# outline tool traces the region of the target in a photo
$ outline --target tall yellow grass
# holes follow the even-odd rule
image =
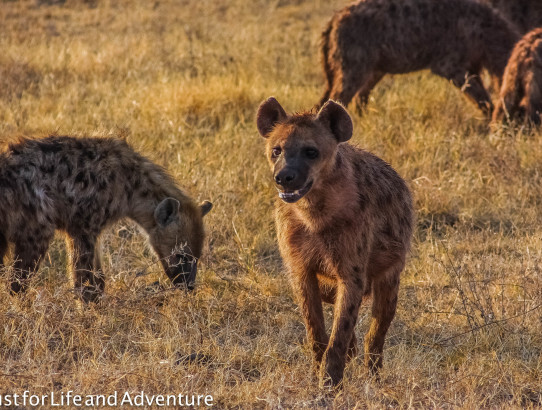
[[[213,200],[215,207],[206,218],[208,244],[194,293],[173,290],[135,226],[126,220],[103,233],[102,255],[107,278],[106,298],[98,305],[78,310],[66,272],[66,253],[61,235],[55,240],[26,297],[14,298],[7,293],[8,277],[3,274],[0,295],[0,394],[63,392],[71,390],[83,395],[143,391],[156,394],[212,394],[218,407],[321,407],[350,408],[413,407],[419,408],[534,407],[542,405],[542,137],[536,132],[510,128],[490,129],[478,111],[450,84],[425,72],[385,78],[374,91],[364,117],[354,116],[354,143],[388,160],[408,181],[415,195],[417,222],[413,250],[402,280],[398,313],[387,337],[385,364],[380,382],[369,378],[360,358],[347,365],[343,390],[335,395],[319,390],[302,322],[277,251],[272,215],[275,193],[253,120],[259,102],[272,94],[291,112],[312,107],[324,89],[318,53],[319,34],[327,19],[346,1],[265,0],[99,1],[2,1],[0,8],[0,143],[8,142],[20,135],[70,134],[75,135],[124,135],[139,150],[167,168],[196,198]],[[363,306],[356,331],[361,338],[370,317],[369,302]],[[193,353],[202,360],[178,360]]]

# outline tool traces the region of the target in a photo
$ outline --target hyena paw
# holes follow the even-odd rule
[[[343,378],[344,368],[344,363],[338,360],[331,360],[325,356],[320,367],[319,382],[321,388],[331,388],[340,387]]]
[[[327,348],[327,341],[326,343],[312,342],[313,357],[316,363],[319,364],[322,362],[325,352]]]
[[[371,376],[378,376],[379,371],[382,367],[382,355],[380,354],[366,354],[365,359],[365,363],[368,369]]]

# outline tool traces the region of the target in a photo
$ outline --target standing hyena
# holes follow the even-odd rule
[[[542,26],[542,1],[538,0],[480,0],[480,2],[490,5],[497,9],[505,17],[515,24],[519,31],[523,34],[537,27]]]
[[[10,242],[14,243],[14,269],[11,289],[14,294],[26,289],[28,276],[37,270],[56,229],[64,230],[71,238],[71,253],[76,293],[84,302],[95,301],[104,291],[104,280],[96,250],[99,234],[106,226],[124,217],[132,218],[148,233],[151,245],[158,255],[167,274],[174,284],[185,284],[190,287],[195,278],[197,261],[201,253],[204,234],[202,218],[212,207],[209,201],[199,206],[183,192],[163,169],[137,153],[126,143],[117,139],[99,138],[50,137],[38,140],[25,140],[9,146],[8,151],[0,154],[0,266]]]
[[[501,79],[510,53],[518,37],[515,28],[490,7],[468,0],[363,0],[345,8],[334,15],[322,35],[321,51],[327,86],[319,106],[329,99],[337,100],[346,105],[355,97],[358,110],[365,105],[372,89],[385,74],[406,73],[428,68],[434,73],[450,80],[476,102],[481,110],[489,116],[493,107],[490,98],[480,78],[480,72],[484,67],[493,76]]]
[[[261,104],[257,116],[258,131],[267,140],[266,150],[281,201],[276,202],[276,220],[279,246],[301,308],[309,338],[317,361],[322,361],[320,368],[321,381],[337,385],[342,379],[347,354],[352,357],[356,351],[354,328],[363,296],[372,294],[373,299],[371,327],[365,338],[365,362],[374,373],[381,367],[384,338],[396,311],[399,276],[404,267],[412,233],[413,210],[410,192],[403,180],[388,164],[374,155],[345,143],[352,136],[352,122],[345,108],[329,100],[317,114],[307,113],[288,116],[274,97]],[[334,304],[334,319],[330,338],[326,334],[321,300]]]
[[[528,120],[537,125],[541,124],[542,104],[542,28],[538,28],[525,35],[514,48],[504,74],[503,83],[493,116],[493,122],[503,121],[507,118],[514,120]]]

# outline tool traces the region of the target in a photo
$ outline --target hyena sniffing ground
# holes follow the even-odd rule
[[[84,302],[95,301],[104,291],[104,281],[96,248],[100,232],[108,225],[124,217],[132,218],[148,233],[151,245],[158,255],[167,274],[174,284],[185,284],[190,287],[195,278],[197,260],[200,256],[204,237],[202,217],[212,208],[208,201],[199,206],[181,190],[163,169],[137,153],[124,141],[108,138],[77,138],[53,136],[36,140],[24,139],[19,143],[10,145],[7,152],[0,153],[0,264],[2,264],[9,243],[14,243],[14,268],[11,289],[15,294],[26,288],[29,275],[38,269],[56,229],[64,230],[71,239],[71,254],[76,293]]]
[[[519,36],[514,27],[490,7],[470,0],[362,0],[341,10],[333,16],[322,35],[321,51],[327,86],[319,106],[329,99],[337,100],[346,105],[355,97],[358,110],[365,105],[372,89],[385,74],[406,73],[429,68],[434,73],[450,80],[477,104],[489,116],[493,107],[491,100],[480,78],[480,71],[485,68],[494,77],[501,79],[510,53]]]
[[[365,363],[374,373],[381,367],[384,338],[395,314],[400,274],[404,267],[413,228],[413,209],[411,195],[404,181],[388,164],[374,155],[345,143],[352,136],[352,121],[343,106],[328,100],[317,114],[305,113],[288,116],[275,98],[270,98],[260,105],[257,116],[258,131],[266,140],[266,151],[280,199],[276,206],[276,223],[280,250],[291,277],[292,284],[303,314],[308,336],[317,361],[321,361],[320,376],[322,381],[336,386],[342,379],[347,353],[350,357],[357,351],[354,330],[362,297],[372,294],[373,299],[371,327],[365,338]],[[323,314],[322,301],[334,304],[334,319],[330,338],[326,333]]]
[[[505,71],[498,101],[493,116],[493,122],[498,122],[506,119],[523,121],[527,120],[536,125],[541,124],[542,104],[542,27],[528,33],[518,42],[513,50]]]

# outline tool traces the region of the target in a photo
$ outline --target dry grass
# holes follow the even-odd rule
[[[172,290],[136,228],[126,221],[104,232],[102,253],[107,276],[106,298],[98,305],[79,311],[71,292],[64,245],[59,236],[26,298],[10,298],[5,274],[0,289],[0,393],[74,391],[81,394],[109,394],[115,391],[212,394],[219,407],[323,407],[350,408],[415,407],[419,408],[532,407],[542,406],[542,175],[542,139],[538,133],[512,129],[490,129],[475,108],[453,86],[425,72],[385,79],[376,87],[365,117],[355,117],[355,142],[389,161],[409,182],[415,194],[418,221],[412,255],[403,276],[398,314],[387,337],[385,366],[380,383],[369,378],[360,358],[348,365],[343,392],[332,396],[318,389],[301,320],[278,254],[272,218],[274,191],[253,120],[258,102],[273,94],[291,111],[308,108],[317,101],[324,86],[317,49],[321,27],[344,1],[275,0],[195,0],[146,2],[130,1],[2,2],[0,8],[0,143],[19,135],[68,134],[123,134],[137,148],[168,168],[198,199],[211,199],[216,206],[206,218],[209,244],[194,294]],[[360,337],[365,332],[370,312],[366,303],[356,330]],[[196,362],[178,361],[178,357],[196,352],[206,359]],[[148,288],[157,279],[162,287]]]

